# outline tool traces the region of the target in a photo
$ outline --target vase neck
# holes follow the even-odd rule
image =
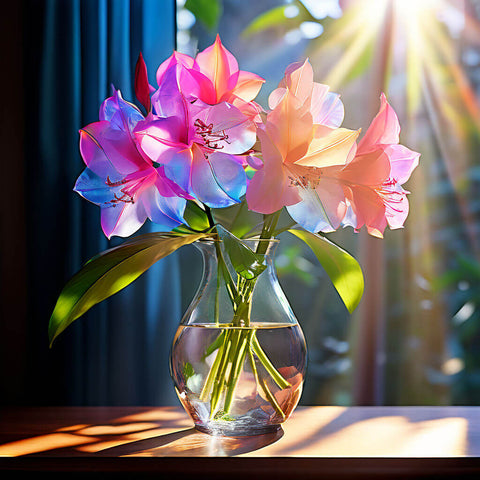
[[[242,242],[254,253],[258,255],[258,263],[252,262],[252,254],[244,250],[233,252],[225,248],[224,243],[217,241],[201,241],[194,244],[201,253],[203,258],[203,275],[196,295],[182,320],[182,324],[202,323],[231,324],[235,326],[247,326],[253,323],[296,323],[295,317],[281,288],[277,278],[274,263],[274,256],[278,241],[249,240]]]
[[[199,241],[194,243],[194,246],[201,252],[204,263],[204,277],[207,276],[212,268],[216,268],[219,259],[218,256],[221,255],[224,259],[229,267],[231,274],[235,277],[235,270],[229,258],[229,255],[224,246],[223,242],[219,241]],[[276,251],[279,241],[274,239],[268,240],[252,240],[242,240],[242,243],[248,247],[255,254],[261,255],[260,259],[268,269],[274,269],[274,260]]]

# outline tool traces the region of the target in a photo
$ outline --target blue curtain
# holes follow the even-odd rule
[[[28,370],[25,403],[38,404],[97,405],[165,405],[178,403],[169,379],[168,356],[171,343],[181,315],[179,259],[176,253],[161,261],[126,289],[91,310],[65,331],[57,340],[52,349],[48,349],[47,324],[57,297],[65,283],[87,260],[99,252],[120,243],[120,238],[108,242],[101,231],[99,209],[82,199],[71,190],[84,166],[78,151],[78,129],[97,120],[100,103],[111,93],[111,86],[120,89],[125,99],[134,102],[133,79],[136,60],[141,50],[147,64],[151,84],[156,85],[155,72],[158,65],[172,53],[175,41],[175,0],[31,0],[25,2],[25,19],[26,137],[27,244],[28,258]],[[139,233],[155,229],[155,224],[148,224]]]

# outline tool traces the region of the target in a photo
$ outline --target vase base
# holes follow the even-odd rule
[[[281,426],[280,424],[264,425],[256,425],[240,426],[236,425],[231,422],[212,422],[207,425],[195,425],[195,428],[199,431],[214,436],[226,436],[230,437],[245,436],[254,436],[274,433],[280,430]]]

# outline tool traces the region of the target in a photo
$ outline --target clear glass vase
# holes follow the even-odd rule
[[[302,331],[278,282],[273,261],[277,240],[246,240],[245,244],[254,252],[261,252],[266,267],[259,275],[252,278],[237,273],[225,252],[221,241],[200,241],[194,244],[202,253],[204,265],[203,276],[198,290],[183,318],[174,339],[170,356],[172,376],[179,399],[199,430],[210,434],[234,436],[263,434],[277,430],[297,406],[301,395],[306,366],[306,345]],[[227,277],[234,281],[234,287],[229,288]]]

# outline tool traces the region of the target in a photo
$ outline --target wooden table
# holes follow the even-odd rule
[[[299,407],[280,432],[256,437],[212,437],[196,431],[181,407],[42,407],[38,408],[2,408],[0,415],[0,464],[1,478],[12,477],[18,478],[26,472],[48,472],[49,477],[128,478],[221,478],[229,480],[235,478],[303,478],[341,479],[346,478],[480,478],[480,407]]]

